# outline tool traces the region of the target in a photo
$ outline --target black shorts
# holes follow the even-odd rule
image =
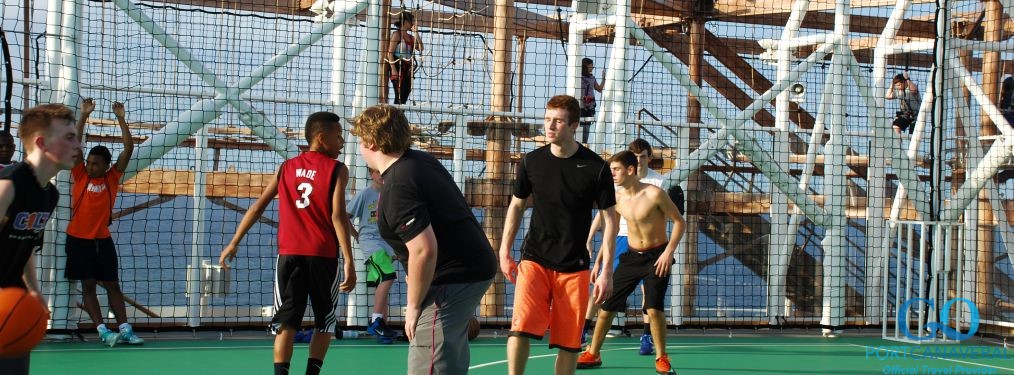
[[[665,250],[666,244],[657,247],[642,251],[631,248],[619,257],[619,264],[613,274],[613,294],[602,304],[602,309],[611,312],[622,312],[626,310],[628,297],[642,280],[644,285],[644,310],[651,309],[664,310],[666,294],[670,278],[670,273],[660,278],[655,273],[655,263]],[[676,260],[670,259],[674,264]]]
[[[892,127],[897,128],[899,132],[907,132],[912,135],[914,127],[915,118],[911,114],[904,112],[897,112],[894,120],[892,123]]]
[[[301,327],[308,300],[311,302],[314,315],[315,327],[321,332],[334,332],[336,324],[335,309],[339,292],[337,282],[338,258],[291,255],[279,255],[277,262],[275,306],[276,311],[271,324],[272,331],[276,332],[283,326],[297,329]]]
[[[596,109],[588,109],[582,108],[581,107],[579,116],[583,118],[586,117],[594,117],[596,113]],[[592,122],[588,121],[584,121],[579,124],[582,126],[590,126]]]
[[[67,256],[65,271],[65,278],[73,280],[118,281],[118,258],[112,238],[92,239],[84,239],[67,235],[65,248]]]

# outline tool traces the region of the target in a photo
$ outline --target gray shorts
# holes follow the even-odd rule
[[[423,309],[417,324],[415,339],[409,344],[408,365],[408,374],[452,374],[450,375],[467,374],[470,361],[470,357],[467,333],[468,323],[475,313],[476,308],[493,280],[472,283],[436,285],[429,288],[423,302]]]

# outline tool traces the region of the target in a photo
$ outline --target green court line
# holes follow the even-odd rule
[[[931,370],[950,370],[951,374],[976,373],[1014,374],[1014,349],[1005,358],[924,358],[921,346],[910,356],[903,355],[909,346],[877,338],[845,337],[830,339],[799,337],[692,337],[682,335],[669,337],[668,352],[680,375],[697,374],[739,375],[744,374],[885,374],[913,370],[918,374],[932,374]],[[148,339],[146,346],[106,348],[96,342],[80,343],[43,343],[32,354],[32,374],[75,375],[103,375],[122,372],[149,374],[262,374],[271,372],[271,338],[256,339],[192,340]],[[334,341],[326,359],[323,374],[405,374],[407,344],[379,345],[368,339]],[[654,357],[637,355],[638,338],[611,338],[603,348],[603,368],[579,370],[578,374],[599,375],[626,374],[653,374]],[[472,343],[471,375],[504,374],[507,368],[505,360],[505,338],[480,338]],[[546,348],[546,342],[533,341],[527,368],[529,374],[552,374],[556,351]],[[298,344],[293,358],[292,374],[300,374],[305,370],[306,344]],[[1004,347],[965,343],[940,346],[948,349],[984,348],[1006,354]],[[963,369],[979,372],[954,372]]]

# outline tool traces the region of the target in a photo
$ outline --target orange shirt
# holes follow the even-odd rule
[[[71,174],[73,182],[71,200],[71,218],[67,230],[67,234],[74,237],[85,239],[98,239],[111,237],[108,226],[122,176],[122,172],[113,167],[102,177],[96,178],[90,178],[87,173],[84,164],[79,164],[72,169]]]

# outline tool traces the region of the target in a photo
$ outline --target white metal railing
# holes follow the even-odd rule
[[[964,224],[956,222],[906,221],[891,221],[893,235],[886,238],[882,262],[882,287],[883,302],[881,312],[882,338],[889,340],[911,343],[931,343],[954,342],[953,337],[944,334],[938,328],[950,325],[950,306],[958,299],[970,296],[964,283],[965,273],[970,258],[964,249]],[[966,306],[974,310],[974,304],[964,298],[965,305],[959,305],[953,319],[957,330],[966,325],[973,327],[978,324],[976,314],[966,311]],[[893,330],[888,330],[889,323],[894,320]]]

